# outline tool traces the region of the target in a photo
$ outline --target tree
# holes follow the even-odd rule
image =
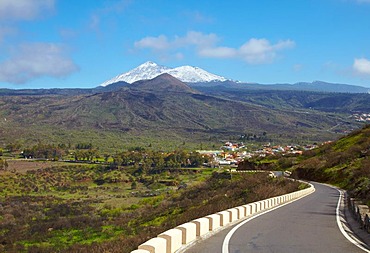
[[[5,170],[8,168],[8,164],[6,160],[1,158],[0,159],[0,170],[6,169]]]
[[[13,152],[20,149],[21,145],[18,143],[10,143],[6,145],[6,148],[9,152]]]
[[[136,181],[133,181],[131,184],[131,188],[132,190],[137,189],[137,185]]]
[[[153,165],[155,169],[160,170],[164,169],[165,165],[164,155],[163,154],[159,152],[156,152],[152,154]]]

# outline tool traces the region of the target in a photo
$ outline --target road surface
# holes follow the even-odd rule
[[[229,233],[236,225],[220,232],[207,239],[203,240],[186,250],[186,253],[269,253],[298,253],[302,252],[319,253],[350,253],[365,252],[345,238],[343,234],[339,230],[336,219],[336,209],[340,193],[335,189],[319,184],[314,184],[316,191],[310,195],[272,211],[259,216],[250,220],[236,230],[233,234]],[[229,241],[225,241],[225,237],[230,237]]]

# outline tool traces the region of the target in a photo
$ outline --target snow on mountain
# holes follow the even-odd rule
[[[140,80],[152,79],[163,73],[167,73],[183,82],[191,83],[192,82],[201,82],[222,81],[226,81],[227,79],[221,76],[216,75],[208,72],[202,69],[197,67],[187,66],[183,66],[175,68],[167,68],[169,67],[159,65],[153,62],[149,61],[125,73],[123,73],[101,84],[101,86],[106,86],[110,84],[122,81],[130,83]]]
[[[216,75],[208,72],[202,69],[197,67],[187,66],[183,66],[165,71],[169,74],[173,76],[181,81],[190,83],[199,82],[224,81],[228,80],[227,79],[221,76]]]
[[[107,86],[107,85],[121,81],[127,82],[128,83],[132,83],[136,81],[141,80],[151,79],[163,73],[167,70],[171,69],[164,66],[158,65],[156,63],[148,61],[141,65],[129,71],[130,72],[123,73],[101,84],[101,86]]]

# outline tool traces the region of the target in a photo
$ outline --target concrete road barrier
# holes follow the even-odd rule
[[[172,229],[168,230],[140,245],[137,250],[132,251],[131,253],[173,253],[182,248],[186,247],[194,242],[198,239],[211,235],[210,233],[220,230],[230,224],[240,221],[257,213],[286,203],[309,194],[315,191],[315,190],[312,184],[309,188],[280,196],[232,208],[191,221],[178,226]]]
[[[232,208],[225,211],[229,212],[230,215],[229,222],[233,222],[237,220],[238,220],[238,209],[236,208]]]
[[[195,240],[196,240],[196,224],[194,223],[186,223],[181,225],[180,225],[177,227],[176,228],[180,230],[181,230],[182,234],[182,244],[188,244]]]
[[[131,253],[150,253],[150,251],[139,249],[137,250],[131,251]]]
[[[166,240],[166,253],[173,253],[177,250],[182,246],[182,231],[179,229],[178,229],[174,228],[176,229],[171,229],[164,232],[157,236]]]
[[[220,216],[220,224],[221,226],[225,226],[230,223],[230,212],[224,211],[216,213]]]
[[[245,207],[246,211],[245,210],[246,217],[252,215],[252,205],[250,204],[246,204],[248,205],[242,205]]]
[[[209,220],[206,218],[201,218],[197,219],[190,222],[196,224],[196,236],[202,236],[209,232]]]
[[[155,237],[157,238],[153,238],[142,244],[137,248],[139,249],[148,251],[151,253],[166,252],[167,245],[167,241],[163,238],[161,238]]]
[[[246,207],[244,206],[238,206],[240,207],[236,207],[238,213],[237,217],[238,219],[242,219],[242,218],[246,217]]]
[[[216,214],[211,214],[213,215],[206,216],[205,218],[209,219],[209,231],[214,231],[218,229],[220,227],[221,227],[220,215]]]

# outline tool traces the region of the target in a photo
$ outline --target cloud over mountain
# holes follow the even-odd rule
[[[221,39],[214,33],[206,34],[194,31],[190,31],[185,36],[181,37],[176,36],[172,41],[166,35],[160,35],[156,37],[146,37],[134,43],[134,47],[137,49],[149,49],[158,53],[167,54],[174,51],[178,53],[182,49],[193,46],[197,55],[202,57],[213,58],[230,58],[241,59],[249,64],[261,64],[272,63],[276,57],[278,52],[283,50],[292,48],[295,46],[295,42],[290,39],[279,41],[275,44],[264,38],[259,39],[257,38],[252,38],[238,48],[223,46],[217,46],[217,42]]]

